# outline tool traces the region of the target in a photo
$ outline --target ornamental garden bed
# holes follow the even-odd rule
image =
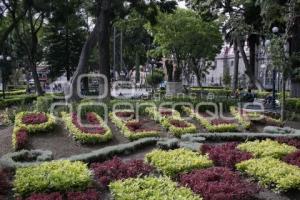
[[[245,129],[250,129],[251,126],[256,125],[275,126],[282,127],[285,125],[280,120],[266,114],[267,113],[254,112],[242,109],[235,107],[231,107],[230,110],[231,113],[239,122]]]
[[[29,142],[30,134],[34,134],[43,133],[51,131],[55,128],[56,122],[54,116],[41,112],[22,112],[16,115],[14,129],[12,135],[12,145],[14,150],[19,150],[27,148]]]
[[[213,118],[207,114],[206,113],[202,113],[196,112],[196,111],[186,107],[184,109],[189,115],[195,119],[209,132],[234,132],[238,131],[239,125],[236,120],[227,120],[220,118]]]
[[[110,128],[106,125],[101,117],[95,113],[91,112],[86,114],[83,119],[80,119],[80,116],[77,115],[77,113],[62,113],[62,117],[66,127],[72,135],[76,141],[77,141],[84,144],[94,144],[103,142],[107,142],[112,139],[113,136]]]
[[[136,119],[135,113],[132,111],[126,110],[122,110],[124,111],[118,111],[110,113],[110,118],[113,123],[118,127],[123,135],[130,140],[136,140],[141,138],[150,137],[156,137],[160,136],[161,132],[160,127],[153,123],[153,121],[148,119]]]
[[[274,158],[267,157],[261,158],[256,158],[251,154],[238,149],[239,143],[225,143],[227,144],[215,145],[213,144],[202,147],[202,153],[193,152],[185,149],[177,149],[168,151],[156,150],[151,151],[145,154],[145,160],[133,160],[133,156],[127,156],[122,159],[116,157],[108,161],[91,163],[89,166],[81,162],[59,161],[46,162],[40,165],[31,167],[17,169],[13,179],[13,187],[18,200],[30,200],[51,199],[68,200],[75,199],[82,200],[117,199],[121,200],[136,199],[177,199],[180,195],[180,199],[228,200],[232,200],[236,199],[241,200],[270,199],[283,200],[289,198],[283,194],[272,193],[260,187],[262,186],[286,192],[292,189],[299,189],[298,180],[299,179],[298,172],[299,168]],[[263,168],[262,173],[256,176],[253,171],[256,163]],[[272,171],[271,177],[276,177],[282,181],[273,182],[264,180]],[[246,174],[252,176],[256,179],[261,181],[259,185],[251,179],[245,177]],[[142,159],[144,154],[137,158]],[[220,152],[221,156],[215,156]],[[230,167],[236,165],[235,169]],[[268,169],[270,165],[274,168]],[[245,175],[238,171],[245,172]],[[277,169],[282,167],[284,170]],[[228,165],[228,163],[237,163]]]
[[[157,109],[153,107],[150,107],[146,109],[146,111],[151,118],[158,122],[165,128],[170,131],[173,135],[177,137],[181,137],[182,135],[196,133],[197,131],[197,127],[193,124],[181,118],[181,116],[179,112],[175,110],[171,109],[163,108]]]

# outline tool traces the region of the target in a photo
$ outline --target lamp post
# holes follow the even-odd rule
[[[272,84],[272,95],[273,93],[272,97],[273,95],[272,102],[272,107],[275,111],[276,107],[276,84],[277,72],[275,68],[273,68]],[[273,26],[272,31],[274,35],[278,35],[279,33],[279,29],[278,27],[274,27]]]
[[[4,100],[5,98],[5,85],[4,72],[6,61],[7,63],[11,61],[13,59],[9,56],[6,57],[6,59],[4,55],[0,55],[1,72],[2,80],[2,96]]]

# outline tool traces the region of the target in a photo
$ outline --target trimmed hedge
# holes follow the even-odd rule
[[[80,142],[81,143],[85,143],[94,144],[102,142],[106,142],[112,139],[113,136],[111,130],[105,123],[101,117],[97,114],[96,113],[92,113],[97,119],[98,123],[105,129],[105,132],[102,134],[92,134],[84,132],[85,131],[78,129],[74,123],[73,123],[71,114],[70,114],[63,112],[62,113],[62,117],[66,127],[74,138],[76,140]]]
[[[45,113],[49,112],[49,108],[50,109],[53,102],[54,102],[54,98],[51,96],[41,96],[43,97],[38,97],[37,99],[36,106],[36,110],[40,112],[47,112]]]
[[[131,131],[126,125],[127,123],[134,122],[139,122],[135,120],[129,121],[124,120],[117,116],[115,112],[112,112],[108,115],[110,115],[110,118],[114,124],[118,127],[123,135],[127,138],[132,141],[135,140],[148,137],[155,137],[159,136],[160,132],[156,130],[149,130],[134,132],[136,131]],[[126,111],[125,109],[123,112]]]
[[[256,157],[258,158],[265,157],[282,158],[282,157],[295,152],[297,151],[297,148],[284,144],[280,144],[279,142],[268,139],[267,140],[261,141],[257,140],[252,142],[248,142],[238,145],[237,148],[242,151],[248,152],[252,154]]]
[[[49,131],[53,130],[56,124],[56,122],[55,117],[49,114],[37,112],[21,112],[17,114],[15,120],[15,126],[28,131],[28,133],[36,133]],[[47,121],[43,123],[37,124],[24,124],[23,121],[23,117],[25,117],[27,115],[33,115],[35,114],[43,114],[47,117]]]
[[[178,174],[178,173],[189,172],[193,170],[194,169],[201,169],[211,167],[214,163],[210,160],[209,160],[208,156],[203,156],[198,153],[189,150],[183,149],[177,149],[175,150],[166,151],[160,150],[155,150],[147,154],[146,154],[145,158],[146,162],[155,167],[164,174],[170,176],[174,176]]]
[[[91,173],[88,168],[87,165],[80,162],[60,161],[55,161],[51,162],[45,162],[40,165],[31,167],[17,169],[16,171],[14,183],[14,189],[17,196],[25,196],[34,193],[44,192],[51,191],[68,191],[72,189],[78,189],[83,190],[87,188],[91,182]]]
[[[188,113],[195,119],[209,132],[220,132],[218,133],[227,132],[234,132],[238,130],[238,124],[235,123],[227,124],[224,123],[224,124],[215,125],[205,117],[195,111],[194,111],[189,108],[184,108],[184,110]]]
[[[9,99],[3,99],[5,100],[1,99],[0,102],[0,109],[6,108],[12,106],[18,106],[23,104],[27,104],[31,103],[37,99],[37,96],[33,95],[28,95],[24,96],[24,95],[20,97],[17,96]]]
[[[144,200],[148,199],[163,200],[172,200],[176,199],[185,200],[203,200],[194,194],[190,189],[182,187],[178,187],[177,184],[166,177],[157,178],[151,177],[146,178],[129,179],[122,181],[118,181],[110,184],[109,186],[115,200]]]
[[[300,169],[299,167],[287,164],[280,160],[269,157],[264,157],[266,158],[254,159],[242,162],[236,165],[237,169],[241,171],[245,172],[249,175],[254,177],[260,181],[260,183],[266,187],[273,187],[274,184],[276,190],[282,191],[286,191],[296,189],[296,190],[300,188]]]

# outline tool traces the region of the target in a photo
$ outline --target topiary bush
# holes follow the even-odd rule
[[[18,168],[16,171],[14,183],[14,190],[17,196],[26,196],[32,193],[36,193],[52,191],[68,191],[72,189],[78,189],[83,190],[87,188],[91,181],[91,173],[87,167],[87,165],[81,162],[59,161],[54,161],[52,162],[46,162],[39,165],[30,167],[22,168]]]
[[[146,162],[155,167],[165,175],[171,176],[175,176],[179,173],[186,172],[188,172],[194,169],[201,169],[211,167],[213,164],[211,160],[206,156],[203,156],[198,153],[194,152],[190,150],[182,149],[178,149],[174,150],[167,151],[159,150],[155,150],[147,154],[146,154],[145,158]]]
[[[112,193],[115,200],[134,200],[141,199],[170,200],[178,199],[183,200],[201,200],[203,199],[197,196],[189,189],[182,187],[178,187],[176,183],[171,181],[169,178],[165,177],[158,178],[150,177],[145,178],[129,179],[123,181],[119,181],[111,183],[109,187]]]
[[[238,143],[232,142],[234,143],[228,143],[221,145],[210,145],[204,144],[201,148],[201,150],[204,154],[208,154],[210,159],[213,161],[215,166],[224,167],[231,168],[229,169],[234,169],[236,164],[241,162],[247,160],[251,159],[253,156],[249,153],[241,151],[237,149]]]
[[[254,177],[260,181],[260,183],[266,187],[270,187],[280,191],[286,191],[296,189],[296,190],[300,188],[300,168],[296,166],[290,165],[280,160],[269,157],[266,157],[258,159],[253,159],[246,161],[244,161],[236,165],[236,168],[241,171],[245,172],[249,175]]]
[[[132,160],[127,163],[125,163],[119,158],[116,157],[111,160],[100,163],[95,163],[91,164],[91,168],[94,174],[95,179],[102,188],[106,188],[112,181],[120,180],[130,178],[135,178],[139,176],[144,176],[149,174],[153,171],[153,167],[150,166],[146,164],[144,164],[142,160]]]
[[[281,158],[286,155],[297,151],[297,149],[295,147],[284,144],[280,144],[279,142],[268,139],[267,140],[261,141],[257,140],[252,142],[248,142],[240,144],[237,148],[242,151],[245,151],[253,154],[256,158],[266,157]]]
[[[243,180],[241,178],[238,174],[231,171],[227,168],[217,167],[213,167],[215,168],[211,168],[203,170],[195,170],[190,173],[186,174],[182,174],[179,179],[180,184],[187,187],[191,188],[194,193],[201,195],[204,199],[215,200],[252,200],[254,196],[258,191],[258,187],[256,185]]]

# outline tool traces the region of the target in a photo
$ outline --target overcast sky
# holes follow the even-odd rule
[[[185,1],[181,1],[179,2],[178,0],[178,4],[180,8],[186,8],[185,3]]]

